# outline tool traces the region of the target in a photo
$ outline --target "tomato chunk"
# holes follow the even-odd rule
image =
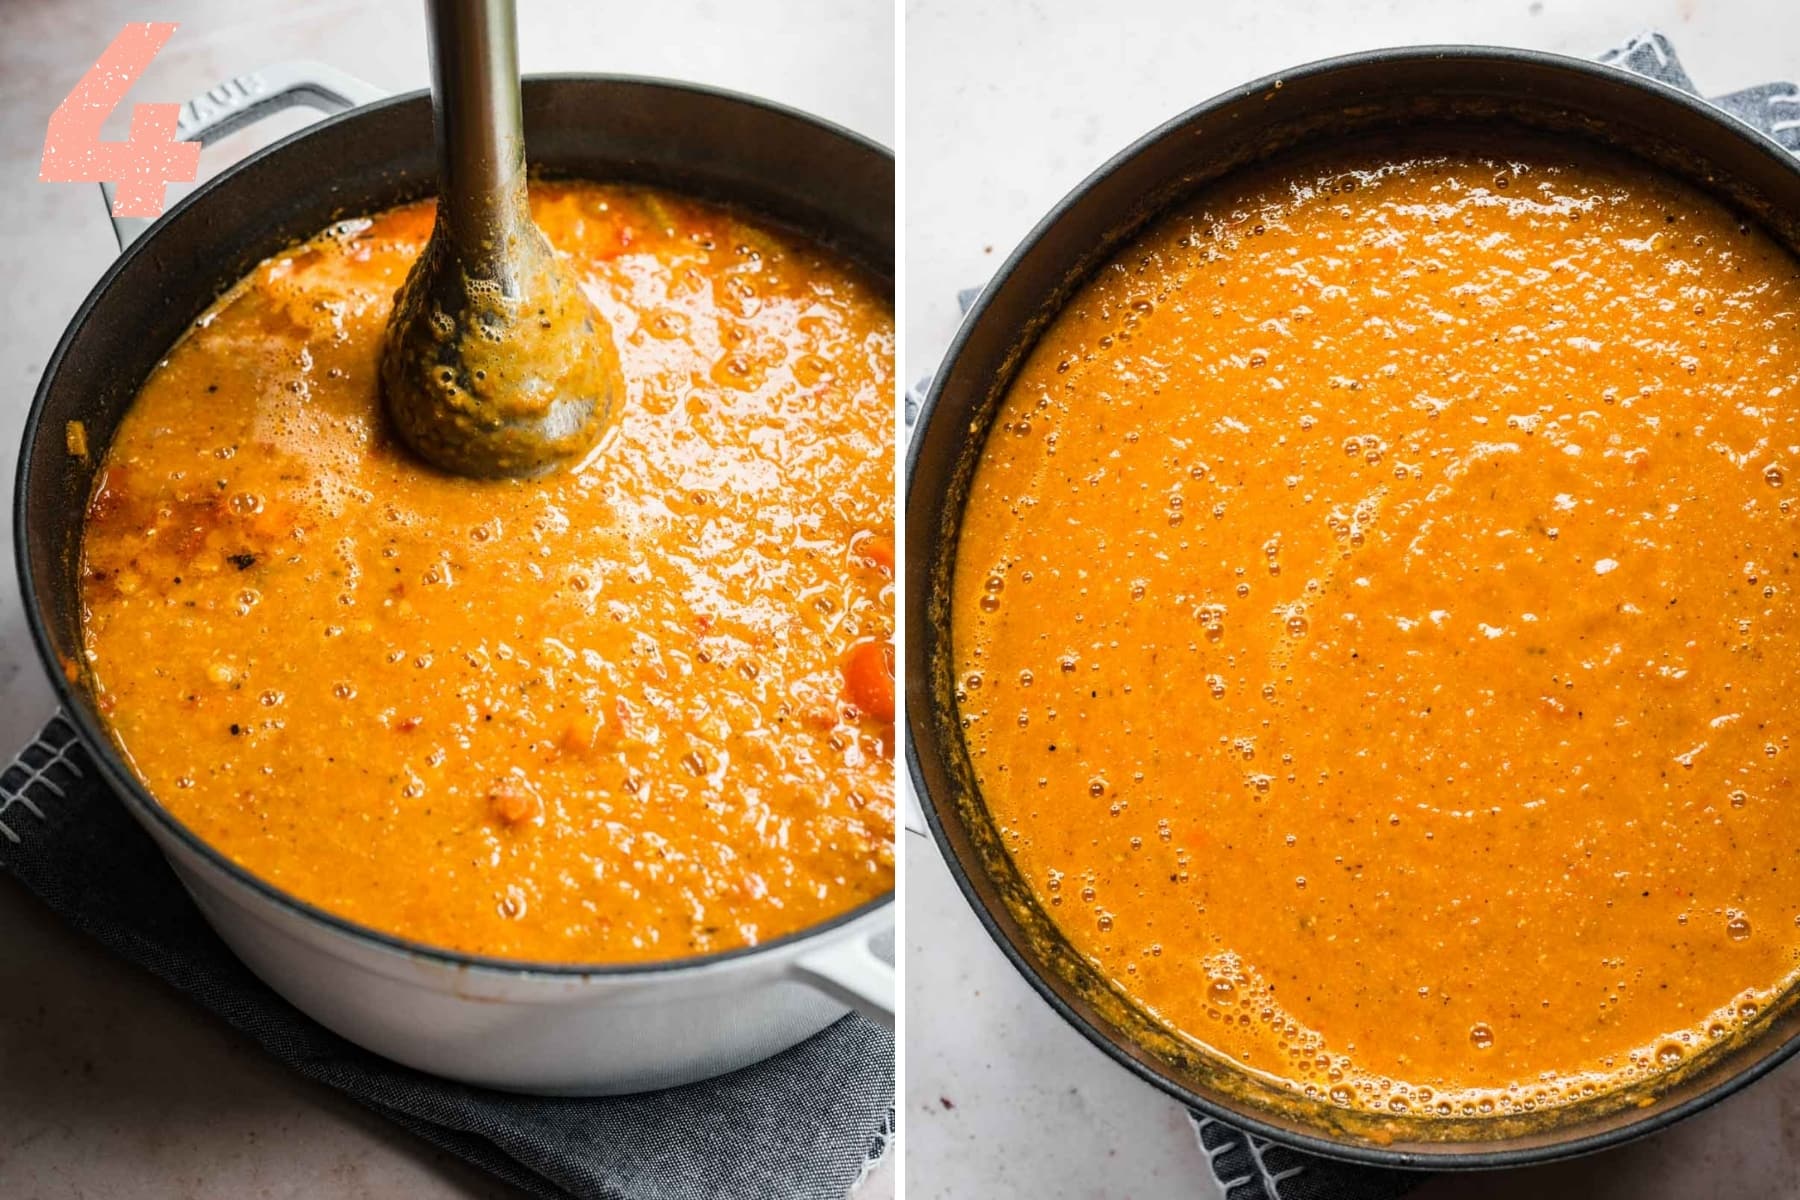
[[[852,540],[852,552],[864,562],[874,566],[892,575],[895,564],[895,549],[891,539],[871,533]]]
[[[855,644],[844,657],[843,666],[847,698],[862,712],[880,721],[891,723],[895,715],[894,651],[891,642],[871,640]]]
[[[491,790],[488,799],[491,813],[503,826],[510,827],[537,820],[543,813],[542,802],[532,789],[521,779],[509,777],[498,780]]]

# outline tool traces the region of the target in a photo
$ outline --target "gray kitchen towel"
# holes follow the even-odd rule
[[[599,1099],[546,1099],[504,1094],[436,1079],[365,1052],[322,1027],[281,999],[236,959],[205,922],[150,839],[105,785],[67,720],[58,716],[0,776],[0,866],[69,923],[207,1008],[303,1076],[335,1088],[424,1139],[534,1196],[562,1200],[740,1200],[765,1197],[841,1200],[870,1163],[884,1154],[892,1125],[894,1046],[892,1035],[853,1015],[784,1054],[718,1079],[642,1095]]]
[[[1196,1112],[1189,1115],[1217,1186],[1227,1200],[1391,1200],[1404,1195],[1431,1177],[1428,1173],[1361,1166],[1322,1158],[1253,1136],[1226,1123]],[[1791,83],[1771,83],[1708,99],[1710,103],[1766,134],[1791,151],[1800,154],[1800,88]],[[1665,35],[1651,30],[1597,56],[1598,61],[1660,81],[1694,95],[1700,94]],[[912,387],[905,400],[905,422],[910,431],[929,387],[929,377]],[[982,289],[959,291],[958,304],[966,314]]]

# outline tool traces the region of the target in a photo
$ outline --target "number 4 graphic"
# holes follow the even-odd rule
[[[138,104],[132,110],[128,138],[122,142],[101,141],[103,123],[177,28],[173,23],[128,23],[53,114],[49,122],[40,171],[41,182],[113,182],[118,185],[113,204],[113,215],[152,218],[162,214],[167,183],[192,181],[198,176],[200,145],[177,140],[178,103]]]

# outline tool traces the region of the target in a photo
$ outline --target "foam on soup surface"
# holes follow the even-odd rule
[[[88,514],[82,578],[87,662],[118,745],[157,798],[201,837],[250,870],[307,901],[380,930],[454,949],[543,961],[604,962],[675,958],[762,942],[846,911],[892,888],[892,311],[886,298],[837,257],[740,214],[641,188],[572,183],[532,186],[533,215],[614,328],[628,384],[614,427],[583,468],[530,481],[480,482],[440,475],[410,458],[383,427],[376,365],[393,295],[432,228],[429,203],[348,222],[263,264],[211,308],[150,377],[110,446]]]
[[[1425,145],[1286,161],[1220,187],[1161,219],[1082,287],[1012,382],[974,478],[955,566],[953,624],[958,706],[981,792],[1022,872],[1069,940],[1133,999],[1176,1030],[1307,1095],[1359,1108],[1459,1116],[1553,1105],[1675,1067],[1767,1005],[1800,969],[1800,754],[1794,669],[1800,661],[1800,270],[1771,238],[1698,193],[1628,162],[1520,145],[1495,152]]]

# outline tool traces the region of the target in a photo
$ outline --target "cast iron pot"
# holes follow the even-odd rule
[[[1235,170],[1285,151],[1342,138],[1424,128],[1512,129],[1620,149],[1689,180],[1759,221],[1790,247],[1800,249],[1800,166],[1781,146],[1683,91],[1608,66],[1545,54],[1505,49],[1427,47],[1378,51],[1329,60],[1254,82],[1201,105],[1156,130],[1100,168],[1045,217],[1004,263],[969,311],[929,389],[909,450],[906,508],[905,675],[909,770],[933,834],[965,896],[1002,951],[1051,1006],[1115,1061],[1202,1113],[1302,1150],[1376,1165],[1439,1169],[1518,1165],[1595,1150],[1662,1128],[1754,1080],[1800,1049],[1800,1005],[1793,996],[1760,1016],[1742,1038],[1713,1047],[1660,1084],[1599,1097],[1552,1113],[1463,1119],[1360,1115],[1330,1103],[1293,1097],[1178,1037],[1146,1016],[1060,936],[1008,855],[978,793],[958,725],[949,616],[958,533],[972,474],[1006,387],[1044,328],[1089,274],[1170,203]]]
[[[872,943],[892,941],[892,894],[813,928],[748,949],[640,966],[526,964],[446,951],[383,934],[322,911],[261,881],[194,836],[142,787],[111,742],[85,683],[68,681],[61,664],[80,661],[79,537],[94,470],[144,378],[192,320],[258,261],[334,221],[430,194],[436,175],[428,94],[390,98],[318,64],[289,64],[232,80],[185,107],[181,135],[205,141],[293,103],[339,112],[236,165],[186,198],[146,230],[118,222],[123,253],[84,302],[48,363],[24,432],[16,489],[15,534],[23,597],[34,638],[69,716],[108,783],[157,842],[210,922],[250,968],[300,1008],[354,1042],[413,1067],[478,1084],[544,1094],[605,1094],[670,1086],[729,1071],[786,1049],[856,1008],[892,1023],[893,972]],[[527,78],[522,96],[528,156],[535,168],[560,176],[648,182],[745,206],[832,243],[892,289],[894,167],[891,152],[841,129],[758,100],[676,83],[611,77]],[[83,460],[66,453],[65,426],[84,421],[91,453]]]

